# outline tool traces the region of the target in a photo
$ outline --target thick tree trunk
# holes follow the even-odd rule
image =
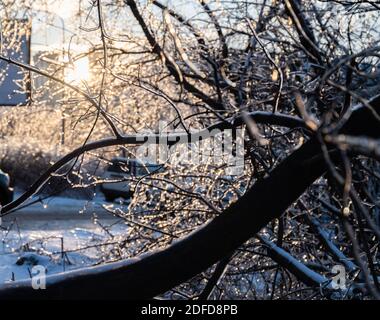
[[[308,142],[290,155],[267,177],[259,181],[240,199],[221,214],[203,227],[184,238],[177,241],[164,250],[144,255],[140,258],[54,275],[47,278],[47,290],[33,290],[30,280],[11,283],[5,285],[0,288],[0,298],[107,298],[132,299],[151,298],[168,290],[198,274],[227,255],[253,236],[263,227],[274,218],[278,217],[319,177],[326,171],[326,165],[316,138],[311,138]],[[369,110],[362,107],[353,113],[350,119],[344,126],[341,132],[357,135],[365,135],[375,138],[380,138],[380,125]],[[376,98],[370,103],[379,111],[380,98]]]

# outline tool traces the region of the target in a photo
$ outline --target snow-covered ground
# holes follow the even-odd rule
[[[31,269],[35,265],[43,265],[49,274],[55,273],[90,265],[99,262],[102,250],[107,247],[102,247],[98,244],[111,243],[119,236],[126,232],[127,226],[123,221],[112,216],[104,210],[103,205],[112,205],[97,197],[94,201],[59,197],[53,197],[15,211],[3,219],[0,234],[1,241],[0,246],[0,285],[6,281],[25,279],[30,278]]]
[[[105,201],[101,194],[92,200],[69,198],[68,197],[56,196],[51,197],[38,201],[40,198],[32,198],[9,216],[4,218],[4,221],[11,220],[17,217],[21,219],[43,220],[50,219],[56,220],[65,219],[63,220],[72,219],[87,219],[92,217],[95,215],[102,218],[113,218],[103,207],[105,205],[110,205],[110,203]],[[17,199],[21,194],[21,192],[16,192],[14,198]]]

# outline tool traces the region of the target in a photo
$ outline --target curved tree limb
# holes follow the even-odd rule
[[[289,156],[266,177],[259,181],[242,197],[214,219],[199,229],[162,250],[145,254],[139,257],[105,265],[48,276],[45,290],[33,290],[30,280],[20,281],[4,284],[0,289],[0,298],[33,298],[37,299],[58,298],[84,299],[93,298],[118,298],[133,299],[150,298],[167,291],[201,272],[227,255],[253,236],[270,221],[279,216],[319,177],[325,172],[327,168],[322,154],[320,145],[317,138],[313,137],[301,147]],[[358,108],[341,130],[350,134],[365,135],[374,138],[380,137],[380,128],[368,108]],[[371,102],[373,108],[380,109],[380,98],[378,97]],[[331,147],[329,152],[334,153]]]
[[[70,152],[60,159],[44,172],[33,184],[27,191],[14,201],[8,204],[1,209],[0,217],[4,216],[22,204],[37,192],[50,178],[52,174],[56,172],[65,165],[74,159],[86,152],[106,147],[121,145],[138,145],[146,143],[166,143],[169,145],[181,142],[194,141],[207,138],[212,136],[212,131],[216,129],[223,130],[233,128],[240,126],[244,123],[243,117],[239,116],[234,119],[226,119],[231,121],[219,122],[205,129],[190,133],[178,133],[158,134],[136,135],[119,135],[118,137],[110,138],[88,143]],[[256,122],[289,127],[290,128],[300,127],[305,128],[303,120],[299,118],[286,115],[257,111],[249,114]]]

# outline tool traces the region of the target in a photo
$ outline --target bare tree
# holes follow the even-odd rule
[[[161,170],[130,181],[135,190],[128,210],[104,208],[130,225],[129,233],[114,245],[119,254],[107,257],[110,263],[49,276],[46,290],[34,291],[27,280],[11,282],[0,287],[0,298],[150,298],[162,295],[169,298],[210,299],[227,298],[297,299],[370,297],[380,299],[378,251],[380,231],[379,200],[379,150],[380,126],[378,19],[380,11],[376,2],[275,0],[249,1],[151,1],[147,3],[133,0],[117,1],[97,1],[82,3],[76,16],[77,32],[72,34],[70,42],[86,43],[85,49],[57,53],[46,68],[14,60],[2,49],[0,60],[46,80],[29,104],[36,113],[36,126],[41,123],[41,112],[52,110],[65,119],[47,131],[59,141],[59,132],[64,128],[65,138],[57,160],[43,171],[19,198],[2,208],[1,216],[11,215],[32,196],[41,193],[57,174],[72,187],[92,188],[105,182],[87,168],[86,163],[97,163],[96,169],[122,150],[134,158],[140,145],[148,143],[155,147],[167,141],[170,161],[165,161]],[[244,170],[232,178],[227,176],[230,164],[227,160],[199,162],[186,161],[183,157],[190,149],[189,143],[203,137],[219,143],[211,133],[215,129],[236,131],[245,127],[243,158]],[[73,68],[86,58],[93,78],[67,77],[67,69]],[[334,265],[343,265],[347,275],[347,286],[337,288],[332,280]],[[11,15],[16,5],[4,3],[2,9]],[[25,119],[10,112],[5,116],[19,123]],[[26,1],[21,7],[28,14],[34,13]],[[238,137],[232,136],[231,144],[236,147]],[[19,132],[14,129],[7,135],[14,136]]]

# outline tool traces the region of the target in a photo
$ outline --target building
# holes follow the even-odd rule
[[[21,68],[4,61],[0,61],[0,106],[8,106],[25,105],[30,102],[31,90],[31,78],[30,71]],[[28,20],[1,20],[1,34],[2,38],[1,55],[23,63],[29,64],[30,60],[31,28],[31,22]]]

